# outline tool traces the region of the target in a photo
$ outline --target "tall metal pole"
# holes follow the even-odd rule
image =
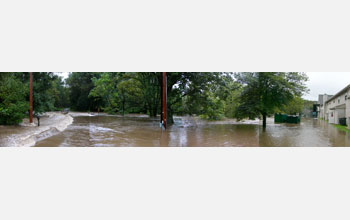
[[[163,72],[162,77],[162,109],[162,123],[165,129],[167,128],[167,77],[166,72]]]
[[[33,123],[33,98],[32,83],[33,79],[32,72],[30,72],[30,123]]]
[[[160,82],[160,95],[161,103],[160,118],[160,127],[164,126],[163,125],[163,73],[159,73],[160,77],[159,84]]]

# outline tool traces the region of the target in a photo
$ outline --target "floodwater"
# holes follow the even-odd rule
[[[300,124],[274,124],[272,119],[268,125],[265,132],[259,132],[259,145],[263,147],[301,147],[305,146],[312,147],[327,147],[331,146],[336,147],[350,147],[350,133],[348,132],[342,131],[325,121],[316,119],[302,119]]]
[[[65,147],[69,146],[108,147],[116,147],[120,146],[129,147],[135,146],[140,147],[158,147],[162,146],[181,147],[195,147],[199,146],[206,147],[233,147],[237,146],[248,147],[297,147],[310,146],[314,147],[341,146],[350,146],[350,134],[343,131],[341,131],[324,121],[312,119],[302,119],[301,124],[274,124],[273,120],[269,119],[267,129],[264,131],[259,121],[249,123],[237,124],[231,120],[216,122],[207,122],[196,119],[184,117],[179,117],[175,119],[175,125],[171,126],[165,131],[160,128],[158,119],[147,118],[143,117],[129,117],[125,118],[112,116],[99,116],[89,117],[83,116],[74,118],[74,122],[63,132],[41,141],[37,142],[36,147],[51,146],[60,146]]]
[[[64,130],[68,125],[72,123],[73,120],[71,116],[53,112],[51,112],[41,117],[40,122],[40,127],[37,126],[37,119],[34,120],[34,124],[30,124],[28,118],[24,119],[21,125],[13,126],[0,126],[0,146],[33,146],[36,142],[47,138]]]
[[[159,119],[140,117],[129,117],[125,118],[110,116],[97,116],[93,117],[75,117],[73,123],[63,132],[37,143],[36,146],[85,146],[100,147],[127,146],[149,147],[154,146],[158,147],[177,146],[181,147],[188,146],[259,146],[258,131],[258,125],[254,125],[242,124],[238,125],[226,124],[209,124],[202,121],[196,121],[192,118],[175,118],[175,125],[169,127],[166,131],[160,128]]]

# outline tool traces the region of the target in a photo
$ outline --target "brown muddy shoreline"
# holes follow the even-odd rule
[[[30,147],[35,145],[37,141],[41,141],[54,135],[65,130],[69,125],[73,123],[73,117],[69,114],[63,114],[59,112],[46,112],[40,120],[40,128],[37,124],[37,120],[35,118],[33,123],[30,125],[28,118],[24,119],[20,125],[14,126],[0,126],[0,147]]]

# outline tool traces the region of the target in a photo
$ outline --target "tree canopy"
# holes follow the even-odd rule
[[[223,118],[237,118],[237,119],[262,117],[266,127],[266,117],[276,112],[284,112],[290,114],[294,114],[300,111],[304,103],[300,96],[307,91],[305,84],[307,78],[305,74],[296,72],[244,72],[240,73],[218,72],[167,72],[168,114],[168,123],[174,123],[173,115],[195,115],[208,120],[219,120]],[[51,72],[39,72],[33,74],[34,112],[41,112],[59,110],[67,107],[74,111],[97,111],[124,115],[130,113],[147,114],[151,117],[157,117],[161,111],[161,73],[156,72],[71,72],[66,80]],[[29,73],[0,73],[0,111],[1,119],[0,124],[17,124],[26,116],[29,108]]]
[[[0,117],[0,124],[18,124],[28,115],[29,107],[29,73],[19,72],[13,73],[0,73]],[[56,110],[61,107],[65,107],[71,105],[68,102],[67,88],[64,87],[64,83],[62,78],[50,72],[33,72],[33,107],[35,112],[38,113]]]
[[[10,73],[1,73],[0,76],[0,124],[9,125],[16,124],[20,123],[25,116],[27,111],[29,110],[29,105],[25,98],[28,91],[24,85],[21,81],[17,79],[15,75]]]
[[[74,73],[70,73],[68,78],[66,81],[69,91],[70,105],[72,109],[79,111],[94,111],[98,110],[97,108],[100,104],[99,102],[91,97],[89,97],[90,92],[94,87],[93,78],[99,78],[101,74],[100,73],[80,72],[72,72]]]
[[[307,90],[305,83],[308,79],[307,74],[296,72],[247,72],[245,73],[236,73],[235,75],[238,81],[242,84],[243,88],[242,92],[239,97],[240,103],[237,109],[236,118],[241,119],[246,117],[253,118],[263,116],[263,127],[266,127],[266,117],[276,112],[281,108],[289,103],[296,97],[301,97]]]

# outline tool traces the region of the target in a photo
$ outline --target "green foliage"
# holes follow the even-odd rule
[[[98,107],[105,111],[113,114],[118,112],[124,115],[126,113],[137,111],[140,111],[140,106],[142,106],[141,97],[142,96],[139,81],[135,79],[132,75],[125,73],[103,73],[99,79],[93,77],[94,88],[90,92],[89,97],[92,97],[102,105]]]
[[[67,99],[67,94],[60,91],[63,90],[63,83],[62,79],[55,74],[51,72],[33,72],[33,108],[35,112],[43,112],[52,111],[59,107],[64,107],[59,103],[65,102],[61,100]],[[14,73],[18,79],[22,81],[27,91],[26,95],[26,100],[29,100],[29,79],[30,73]]]
[[[227,88],[226,81],[230,79],[233,80],[229,73],[209,72],[211,73],[195,72],[189,72],[179,73],[167,73],[168,79],[168,107],[169,123],[173,122],[172,117],[174,113],[194,114],[202,115],[205,118],[222,118],[223,114],[220,107],[214,109],[212,103],[215,103],[216,98],[222,96],[225,92]],[[178,108],[180,102],[184,106]]]
[[[159,112],[160,114],[160,108],[161,98],[160,94],[161,88],[160,90],[161,82],[161,77],[160,73],[150,72],[139,72],[135,73],[128,73],[128,77],[132,78],[134,81],[139,90],[137,94],[140,99],[144,101],[143,102],[142,104],[140,103],[151,117],[156,117]]]
[[[233,117],[231,113],[235,111],[235,107],[237,104],[237,92],[239,89],[239,85],[233,80],[232,74],[228,73],[190,73],[188,77],[190,80],[186,86],[185,84],[186,91],[185,95],[183,99],[184,107],[183,109],[186,114],[199,114],[201,118],[212,120],[219,120],[225,117]],[[193,74],[192,79],[190,74]]]
[[[283,105],[277,113],[285,113],[289,115],[296,115],[302,113],[304,106],[305,101],[300,97],[293,97],[287,104]]]
[[[26,115],[26,113],[29,109],[29,105],[27,101],[26,103],[25,96],[27,91],[24,86],[22,82],[17,78],[15,74],[9,73],[0,73],[0,124],[5,125],[12,125],[21,123],[23,119]]]
[[[350,132],[350,131],[349,127],[348,129],[347,126],[335,124],[332,124],[333,126],[342,131],[346,132]]]
[[[101,100],[103,111],[117,113],[115,112],[123,113],[132,111],[141,112],[146,112],[152,117],[156,117],[160,112],[160,95],[161,73],[149,72],[135,72],[133,73],[105,73],[98,79],[93,79],[94,87],[91,91],[89,97],[92,97],[96,100]],[[232,84],[233,78],[224,73],[193,73],[187,72],[185,73],[171,72],[167,74],[168,86],[167,90],[168,98],[168,112],[169,120],[171,123],[173,114],[195,114],[202,115],[211,119],[222,118],[224,114],[224,103],[216,101],[222,97],[225,93],[231,93],[223,88],[224,84],[223,80],[226,75],[226,80],[231,79]]]
[[[224,107],[224,111],[225,117],[230,118],[234,118],[237,113],[237,109],[239,105],[239,98],[241,91],[240,87],[239,89],[235,88],[235,89],[230,90],[228,95],[226,99],[225,98]]]
[[[223,118],[224,116],[224,101],[219,98],[212,93],[210,93],[206,96],[206,100],[205,103],[203,107],[203,112],[200,116],[201,118],[211,120],[219,120]]]
[[[263,116],[264,128],[266,125],[266,116],[273,114],[285,105],[292,101],[294,97],[300,97],[307,90],[305,84],[308,79],[304,73],[292,72],[249,72],[247,73],[238,73],[235,75],[237,79],[243,86],[243,90],[240,96],[240,103],[237,109],[236,118],[241,119],[246,117],[253,118]]]
[[[168,123],[173,123],[173,115],[198,115],[202,118],[210,120],[219,120],[225,117],[242,119],[247,117],[254,118],[261,116],[265,117],[276,112],[285,112],[289,114],[299,113],[301,108],[305,108],[308,103],[300,98],[306,90],[304,82],[308,79],[305,74],[292,72],[264,73],[251,72],[247,73],[236,73],[234,78],[233,73],[217,72],[167,72],[168,85],[167,89],[168,99]],[[39,112],[56,110],[68,107],[77,111],[102,111],[114,114],[141,113],[146,113],[155,118],[161,111],[161,72],[114,72],[94,73],[72,72],[65,81],[53,73],[33,73],[34,111]],[[28,109],[29,91],[29,73],[2,73],[1,78],[1,93],[0,113],[7,116],[12,115],[19,119],[10,119],[11,122],[16,123],[23,118],[25,113]],[[0,119],[5,120],[5,116]]]
[[[90,92],[89,94],[89,98],[93,97],[95,101],[100,104],[96,108],[101,109],[109,113],[113,113],[117,111],[118,111],[118,109],[115,100],[118,96],[118,95],[115,90],[116,88],[114,80],[112,73],[102,73],[100,77],[100,78],[93,77],[92,80],[94,87]],[[101,104],[105,103],[105,106]]]
[[[140,103],[140,98],[142,98],[142,90],[139,85],[139,82],[136,80],[127,76],[125,76],[117,85],[118,96],[119,100],[119,104],[121,107],[121,112],[123,116],[125,113],[134,112],[138,112],[142,109],[140,107],[142,103],[141,101]]]
[[[94,111],[98,110],[98,106],[102,106],[100,100],[97,100],[92,97],[89,97],[90,92],[94,87],[93,77],[98,79],[100,77],[101,73],[93,73],[77,72],[73,72],[72,74],[71,72],[66,82],[69,89],[69,95],[71,108],[74,110],[81,111]]]
[[[313,109],[313,105],[317,103],[315,101],[305,100],[304,99],[303,108],[305,110],[312,111]]]
[[[169,121],[171,124],[173,114],[197,114],[210,119],[218,119],[224,116],[225,102],[220,99],[224,98],[232,97],[233,94],[231,89],[235,90],[237,86],[233,81],[232,75],[225,73],[195,73],[187,72],[183,73],[177,72],[171,72],[167,73],[168,89],[167,87],[168,100],[168,113]],[[104,73],[98,78],[92,78],[94,88],[89,92],[89,97],[101,103],[101,108],[105,111],[111,113],[115,113],[142,112],[147,113],[152,117],[156,117],[160,112],[160,98],[161,73],[151,72],[132,72],[128,73]]]
[[[35,112],[42,112],[51,111],[55,110],[54,106],[55,102],[55,98],[51,95],[49,91],[52,87],[52,85],[53,81],[58,77],[52,73],[48,73],[42,72],[44,73],[33,73],[33,107]]]
[[[2,124],[18,124],[27,115],[25,114],[29,109],[29,73],[18,72],[16,73],[1,73],[1,77],[2,89],[8,93],[1,101],[1,110],[3,117],[1,117]],[[38,113],[56,110],[62,108],[70,106],[68,99],[69,98],[68,91],[64,84],[63,80],[54,73],[38,72],[33,73],[33,110]],[[7,119],[9,121],[2,122]]]
[[[55,77],[51,84],[51,88],[48,91],[48,95],[53,98],[54,104],[54,108],[55,110],[59,110],[64,108],[68,108],[70,106],[69,97],[69,90],[65,85],[64,81],[63,81],[62,77]]]

